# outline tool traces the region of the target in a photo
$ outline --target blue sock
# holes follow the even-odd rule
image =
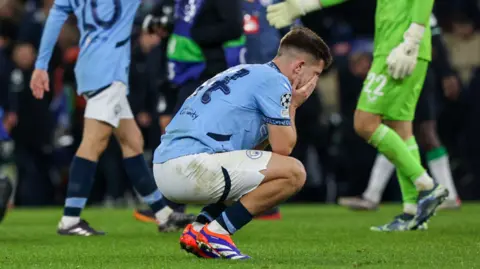
[[[252,220],[253,216],[243,205],[239,200],[231,206],[227,208],[224,212],[222,212],[220,216],[216,218],[216,221],[227,231],[231,234],[234,233]]]
[[[158,212],[166,206],[166,203],[164,199],[157,186],[153,177],[142,154],[136,156],[124,159],[124,164],[126,172],[133,186],[140,195],[141,195],[144,202],[149,205],[149,206],[154,213]]]
[[[76,217],[80,216],[82,210],[85,206],[91,190],[94,181],[94,177],[96,169],[97,163],[88,160],[80,157],[75,156],[72,161],[70,168],[69,179],[67,190],[67,197],[65,203],[64,212],[64,216]]]
[[[211,204],[204,207],[199,214],[195,220],[195,222],[201,223],[202,224],[206,224],[211,222],[215,219],[220,216],[221,213],[225,210],[226,206],[222,203],[217,203],[215,204]]]

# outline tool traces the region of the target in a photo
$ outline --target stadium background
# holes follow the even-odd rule
[[[12,136],[12,141],[0,142],[0,171],[14,180],[17,189],[11,202],[16,206],[51,206],[63,204],[70,161],[80,141],[84,100],[76,96],[73,69],[78,51],[77,47],[78,35],[73,17],[63,28],[50,67],[51,91],[43,101],[34,100],[28,86],[45,19],[53,0],[3,0],[0,9],[0,106],[4,110],[2,120]],[[331,47],[335,55],[335,64],[322,77],[315,95],[297,112],[299,140],[293,155],[301,160],[307,166],[308,176],[306,187],[293,200],[334,203],[339,196],[361,194],[366,185],[376,152],[355,135],[352,127],[354,106],[369,67],[375,5],[375,0],[353,0],[337,7],[311,14],[302,19],[302,23],[319,33]],[[438,128],[442,141],[449,150],[455,182],[462,200],[480,200],[480,125],[478,119],[480,112],[480,22],[480,0],[436,0],[434,11],[444,32],[445,43],[450,53],[450,59],[462,83],[461,95],[455,100],[444,98],[441,78],[437,77]],[[168,120],[169,109],[174,101],[177,90],[169,85],[164,64],[167,32],[159,36],[142,33],[141,26],[144,16],[166,1],[143,0],[132,34],[132,61],[130,71],[130,103],[145,137],[147,156],[157,146],[162,128]],[[134,206],[137,202],[122,167],[121,151],[113,137],[107,150],[101,158],[90,203],[110,207]],[[275,50],[278,33],[267,25],[264,17],[264,7],[273,0],[245,0],[245,32],[247,36],[248,62],[266,61]],[[385,201],[400,201],[400,196],[396,181],[391,180],[384,197]]]

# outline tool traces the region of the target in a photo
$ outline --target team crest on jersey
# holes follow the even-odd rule
[[[247,156],[252,159],[256,159],[260,158],[263,154],[263,152],[262,151],[254,150],[247,150],[246,153]]]

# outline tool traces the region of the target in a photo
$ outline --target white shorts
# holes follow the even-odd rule
[[[114,127],[118,127],[121,119],[133,119],[133,115],[127,98],[127,87],[124,83],[115,81],[110,86],[91,98],[86,98],[87,102],[84,117],[87,118],[96,120],[107,123]]]
[[[208,204],[222,202],[229,204],[240,199],[241,197],[257,188],[263,180],[264,176],[260,171],[265,170],[271,157],[271,152],[252,150],[242,150],[224,153],[212,154],[205,153],[185,156],[170,160],[161,164],[154,164],[153,171],[157,185],[164,196],[173,202],[187,204]]]

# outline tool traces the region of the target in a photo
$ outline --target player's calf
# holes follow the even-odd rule
[[[181,213],[174,213],[172,209],[168,206],[157,186],[143,155],[143,137],[137,125],[133,119],[121,119],[119,128],[115,129],[115,134],[121,146],[124,159],[123,161],[125,170],[134,188],[141,196],[144,202],[149,205],[159,225],[159,231],[164,232],[176,231],[182,229],[194,220],[195,216]]]
[[[97,120],[86,118],[84,122],[84,130],[81,144],[75,156],[72,161],[70,168],[70,173],[65,203],[64,212],[58,227],[58,233],[62,235],[99,235],[104,233],[98,232],[89,226],[87,222],[81,222],[80,215],[87,202],[93,184],[98,158],[107,146],[112,130],[111,126]]]
[[[135,121],[136,120],[130,119],[121,119],[119,127],[114,132],[117,139],[121,147],[124,158],[133,157],[131,156],[136,156],[143,153],[144,149],[144,140],[141,132],[138,126]]]

